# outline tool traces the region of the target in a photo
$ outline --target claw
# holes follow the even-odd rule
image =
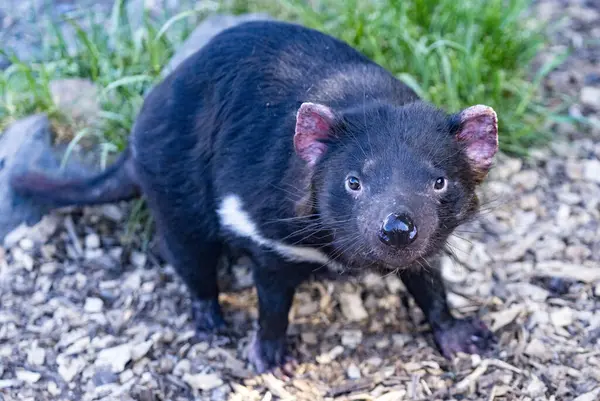
[[[209,335],[222,330],[227,326],[222,315],[221,309],[218,300],[202,300],[196,299],[192,301],[192,315],[194,320],[196,331],[199,336]]]
[[[286,355],[286,343],[285,338],[279,339],[271,339],[267,340],[259,338],[259,334],[255,333],[249,346],[248,358],[250,362],[254,367],[257,373],[261,374],[267,372],[280,373],[282,377],[292,376],[288,374],[292,372],[293,362],[290,364],[293,360]]]
[[[478,319],[468,318],[466,319],[456,319],[451,324],[438,329],[434,331],[434,336],[438,347],[440,351],[445,358],[450,359],[458,352],[483,355],[492,351],[497,343],[497,339],[484,323]]]

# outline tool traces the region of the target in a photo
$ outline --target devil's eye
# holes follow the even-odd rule
[[[350,191],[359,191],[361,187],[360,180],[357,178],[353,176],[349,176],[346,180],[346,188]]]
[[[447,183],[446,179],[442,177],[438,177],[440,178],[437,178],[434,184],[434,189],[437,191],[443,191],[445,188],[446,190]]]

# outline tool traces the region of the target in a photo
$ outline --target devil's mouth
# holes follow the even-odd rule
[[[426,260],[435,253],[436,241],[432,241],[432,237],[424,236],[411,245],[403,249],[400,249],[384,246],[379,239],[378,230],[371,232],[372,237],[368,240],[362,241],[352,249],[348,249],[343,238],[338,238],[331,250],[333,254],[338,255],[338,259],[350,268],[356,268],[363,269],[372,267],[377,268],[377,267],[389,270],[399,270],[407,268],[413,265],[427,265]]]
[[[419,261],[424,261],[428,255],[423,252],[413,252],[409,255],[406,254],[402,255],[392,252],[388,252],[385,254],[378,254],[372,249],[368,249],[366,254],[354,255],[352,253],[345,255],[345,263],[351,268],[368,268],[372,267],[377,268],[383,268],[387,270],[400,270],[419,263]]]
[[[379,252],[371,251],[368,259],[372,259],[370,263],[377,263],[386,268],[392,270],[403,269],[413,265],[427,264],[426,260],[432,256],[435,252],[430,241],[426,240],[418,245],[418,247],[414,247],[401,250],[388,250],[382,251],[380,247]]]

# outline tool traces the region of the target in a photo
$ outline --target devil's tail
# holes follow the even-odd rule
[[[34,199],[38,202],[43,203],[56,208],[70,206],[76,206],[95,205],[131,199],[140,195],[140,189],[136,181],[129,147],[128,146],[115,162],[105,170],[89,178],[69,179],[53,178],[37,172],[30,172],[13,176],[11,180],[11,186],[17,194]]]

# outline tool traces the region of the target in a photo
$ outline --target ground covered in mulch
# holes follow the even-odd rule
[[[32,229],[19,228],[7,237],[0,258],[0,400],[272,400],[401,400],[457,399],[482,400],[567,400],[590,401],[600,399],[600,145],[600,127],[557,125],[552,128],[556,139],[549,149],[535,150],[527,162],[501,155],[482,192],[485,205],[479,220],[457,231],[449,255],[444,258],[443,273],[449,284],[450,300],[457,315],[479,314],[499,337],[499,353],[490,359],[464,355],[449,363],[435,349],[423,317],[397,277],[368,274],[364,277],[306,283],[298,292],[291,315],[290,340],[300,364],[291,377],[253,374],[245,360],[245,351],[256,317],[255,296],[247,266],[241,262],[223,282],[222,305],[235,334],[208,343],[195,340],[187,290],[171,268],[135,243],[124,242],[129,204],[60,211],[48,216]],[[558,27],[551,52],[559,52],[567,45],[575,48],[567,63],[546,80],[548,96],[574,96],[571,115],[600,119],[600,99],[591,95],[600,89],[600,44],[590,44],[586,38],[600,37],[600,8],[592,2],[543,0],[536,10],[540,18],[556,18]]]

